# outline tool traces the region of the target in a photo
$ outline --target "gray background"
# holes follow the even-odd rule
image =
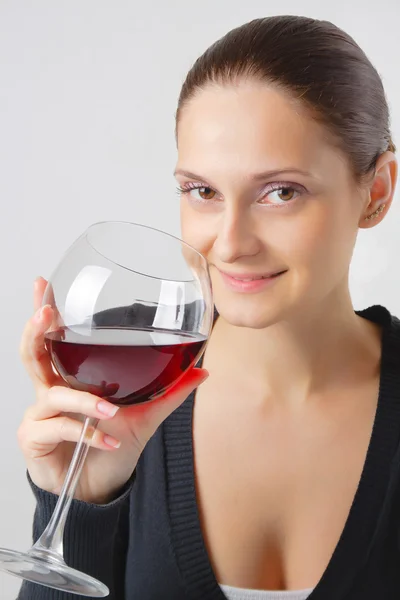
[[[144,222],[179,235],[178,202],[172,173],[176,157],[173,129],[177,96],[184,77],[192,62],[209,44],[235,26],[257,17],[278,14],[298,14],[331,20],[349,32],[363,48],[382,75],[392,111],[394,139],[400,147],[400,87],[398,71],[400,5],[398,0],[322,2],[315,0],[268,2],[264,0],[176,1],[71,0],[0,0],[0,180],[1,232],[0,240],[2,339],[0,357],[2,423],[0,451],[0,546],[23,549],[30,545],[33,499],[26,481],[24,463],[16,441],[16,430],[25,409],[34,399],[32,388],[19,360],[18,347],[23,324],[31,314],[32,282],[37,275],[49,276],[61,253],[92,222],[109,218]],[[352,265],[351,288],[355,309],[381,302],[400,317],[400,280],[397,256],[400,250],[400,211],[398,195],[386,219],[375,229],[360,232]],[[19,581],[0,573],[1,599],[10,600],[16,598]]]

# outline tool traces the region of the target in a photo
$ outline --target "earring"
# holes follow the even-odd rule
[[[386,205],[384,204],[382,204],[375,212],[370,215],[366,217],[365,216],[365,220],[370,220],[376,218],[384,209]]]

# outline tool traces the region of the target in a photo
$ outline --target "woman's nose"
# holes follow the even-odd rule
[[[257,235],[255,225],[251,217],[246,211],[232,210],[225,210],[218,224],[218,228],[214,245],[214,249],[220,261],[226,263],[232,263],[240,258],[250,256],[254,256],[260,251],[260,241]]]

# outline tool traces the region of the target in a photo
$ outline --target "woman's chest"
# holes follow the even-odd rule
[[[371,434],[377,399],[376,389],[372,386],[369,394],[349,400],[345,398],[310,400],[309,406],[285,407],[261,398],[246,398],[236,385],[221,387],[209,383],[198,391],[193,414],[194,460],[197,498],[203,536],[215,574],[219,582],[235,586],[262,589],[300,589],[316,586],[327,566],[344,528],[360,479]]]

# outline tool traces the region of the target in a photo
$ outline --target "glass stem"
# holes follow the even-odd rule
[[[51,558],[63,563],[63,537],[65,525],[69,510],[90,445],[90,443],[96,430],[99,420],[94,418],[86,417],[83,427],[80,438],[75,449],[60,495],[52,516],[44,532],[29,552],[35,556],[46,559]]]

